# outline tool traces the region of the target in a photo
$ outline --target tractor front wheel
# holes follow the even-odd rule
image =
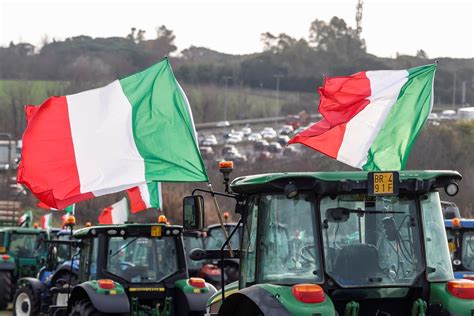
[[[39,315],[40,311],[40,296],[29,286],[22,286],[17,290],[13,304],[13,315],[18,316],[32,316]]]
[[[11,272],[9,271],[0,271],[0,310],[4,310],[7,309],[9,303],[11,298]]]

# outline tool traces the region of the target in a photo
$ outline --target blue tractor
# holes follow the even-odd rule
[[[18,288],[14,296],[13,309],[14,315],[21,316],[48,314],[49,305],[58,306],[66,306],[68,298],[68,288],[74,286],[77,282],[77,277],[79,269],[79,263],[78,258],[73,256],[75,252],[75,242],[72,238],[72,230],[65,229],[57,232],[48,242],[48,255],[44,266],[40,269],[36,278],[21,278],[18,282]]]
[[[452,262],[455,278],[474,280],[474,219],[460,219],[456,217],[452,219],[445,219],[445,225]]]

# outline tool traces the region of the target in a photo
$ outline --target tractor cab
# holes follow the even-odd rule
[[[474,219],[465,219],[453,218],[444,220],[452,262],[455,278],[462,279],[467,279],[474,280]]]
[[[443,315],[447,313],[470,316],[474,309],[474,282],[454,281],[438,190],[443,188],[451,193],[458,190],[457,182],[461,179],[460,173],[449,171],[362,172],[313,172],[269,174],[241,177],[234,180],[226,194],[236,200],[236,212],[241,214],[242,236],[240,247],[240,270],[239,281],[215,295],[208,301],[208,313],[218,315],[276,314],[289,315],[420,315]],[[222,247],[222,255],[229,256],[228,248]],[[216,254],[195,251],[203,257]]]
[[[74,233],[74,238],[80,239],[81,243],[78,284],[72,291],[68,304],[69,313],[73,315],[85,315],[92,311],[108,314],[153,315],[173,315],[178,311],[185,314],[192,311],[204,311],[205,303],[210,295],[217,290],[200,278],[188,278],[188,274],[182,236],[182,227],[173,225],[169,225],[164,222],[157,224],[131,224],[98,226],[81,229]]]
[[[36,277],[37,274],[47,254],[47,250],[45,241],[49,238],[46,231],[34,228],[10,227],[4,227],[0,229],[0,310],[5,309],[12,300],[16,290],[17,280],[24,277]]]

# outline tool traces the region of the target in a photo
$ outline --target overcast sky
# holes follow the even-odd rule
[[[261,51],[260,33],[268,31],[275,34],[283,32],[297,38],[307,37],[310,23],[316,18],[328,21],[333,16],[342,17],[350,26],[355,27],[355,9],[357,0],[324,0],[302,1],[255,0],[233,1],[229,0],[207,1],[180,1],[141,0],[136,1],[104,0],[58,0],[48,1],[0,0],[0,45],[4,46],[11,42],[25,41],[38,45],[46,34],[51,38],[62,39],[83,34],[95,37],[126,36],[132,26],[146,30],[146,38],[155,38],[155,27],[164,24],[176,34],[176,46],[181,50],[192,45],[206,47],[226,53],[239,54]],[[379,56],[394,57],[397,52],[414,55],[418,49],[424,49],[430,57],[474,57],[474,0],[364,0],[362,27],[362,36],[366,41],[369,52]]]

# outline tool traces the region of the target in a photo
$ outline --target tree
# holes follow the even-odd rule
[[[428,59],[428,56],[426,52],[422,49],[421,49],[417,51],[416,56],[417,58],[424,59]]]
[[[365,41],[360,38],[356,30],[349,27],[343,19],[334,16],[330,21],[329,24],[324,21],[316,19],[311,24],[309,32],[309,41],[316,50],[328,52],[335,54],[335,57],[339,57],[345,61],[349,61],[364,55],[366,51]]]

